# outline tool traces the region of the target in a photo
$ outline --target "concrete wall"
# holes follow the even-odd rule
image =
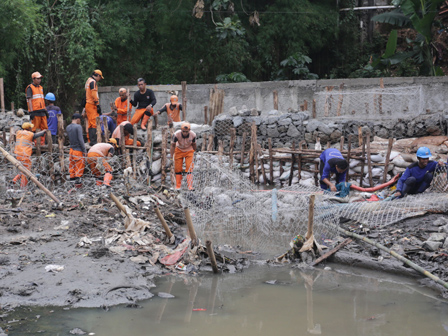
[[[238,83],[228,84],[217,84],[217,88],[225,91],[223,112],[228,115],[231,106],[239,110],[257,108],[263,116],[273,109],[273,91],[278,90],[279,112],[298,111],[304,100],[308,100],[308,110],[312,112],[312,100],[316,99],[316,115],[318,119],[325,117],[335,118],[344,117],[352,117],[356,119],[366,119],[377,120],[436,113],[448,113],[448,76],[442,77],[384,78],[385,89],[379,93],[380,79],[376,78],[370,79],[305,80],[291,81]],[[196,123],[204,123],[204,107],[209,104],[210,90],[216,85],[212,84],[197,85],[193,84],[187,84],[187,120]],[[157,99],[156,110],[168,102],[172,91],[177,91],[181,101],[181,85],[149,85],[148,88],[154,90]],[[110,104],[118,95],[119,86],[116,87],[99,87],[100,103],[104,111],[109,109]],[[341,109],[338,117],[337,108],[340,101],[340,92],[346,94],[356,92],[356,94],[344,95],[343,104],[349,104]],[[406,97],[406,92],[410,93],[404,107],[398,103],[398,98]],[[139,89],[135,86],[124,86],[133,93]],[[363,99],[368,99],[372,107],[368,107]],[[166,123],[166,113],[159,122]],[[345,84],[341,92],[340,84]],[[326,92],[326,87],[334,90]],[[401,89],[403,94],[396,92]],[[393,105],[395,101],[397,106]]]

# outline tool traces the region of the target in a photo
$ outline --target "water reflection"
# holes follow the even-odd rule
[[[282,267],[265,267],[251,267],[240,274],[213,275],[193,277],[168,275],[156,281],[157,287],[153,289],[153,293],[163,292],[172,294],[176,298],[169,299],[158,297],[139,303],[142,309],[131,309],[123,307],[113,307],[108,311],[97,309],[79,309],[66,311],[54,308],[54,313],[49,313],[52,308],[32,308],[30,312],[22,311],[16,316],[10,315],[3,322],[2,328],[7,325],[6,320],[24,320],[12,323],[9,335],[34,335],[41,330],[50,335],[67,335],[68,331],[76,327],[99,336],[134,335],[199,335],[203,334],[224,335],[332,335],[366,335],[445,335],[448,329],[447,304],[435,297],[434,293],[424,288],[418,288],[413,280],[394,277],[380,279],[369,277],[369,273],[363,270],[357,276],[346,274],[342,268],[339,272],[316,270],[308,272]],[[36,315],[42,316],[36,320]]]

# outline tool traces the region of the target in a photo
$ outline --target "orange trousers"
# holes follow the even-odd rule
[[[174,154],[174,168],[176,176],[176,189],[180,189],[182,181],[182,170],[184,159],[185,159],[186,170],[187,174],[187,185],[189,190],[193,190],[193,178],[192,174],[194,166],[193,160],[194,158],[194,150],[188,151],[186,152],[182,151],[176,147]]]
[[[15,158],[17,158],[17,160],[21,162],[23,166],[29,170],[31,170],[31,167],[32,165],[30,157],[26,155],[19,155]],[[28,182],[28,180],[25,175],[20,173],[21,174],[16,175],[12,182],[16,183],[19,179],[21,179],[21,183],[20,184],[21,188],[23,188],[27,186]]]
[[[33,132],[36,132],[37,129],[43,130],[47,130],[48,128],[47,117],[45,116],[38,116],[34,117],[32,121],[31,121],[34,126],[32,129]],[[44,145],[46,136],[45,135],[41,137],[40,142],[41,140],[41,145]],[[38,141],[37,139],[34,141]]]
[[[69,166],[70,178],[81,177],[82,177],[84,172],[85,166],[85,162],[83,152],[70,149],[69,158]]]
[[[87,163],[93,175],[97,176],[98,177],[102,175],[102,174],[96,167],[98,160],[102,159],[102,163],[107,173],[112,173],[112,169],[105,157],[97,153],[92,152],[87,154]]]
[[[122,122],[127,121],[127,114],[117,114],[117,125],[120,125]]]
[[[96,119],[99,115],[97,110],[97,106],[93,104],[86,103],[85,107],[87,119],[88,119],[88,128],[96,128]]]
[[[129,138],[131,137],[129,136],[125,136],[125,145],[132,146],[134,144],[134,140]],[[137,141],[137,146],[141,146],[141,142],[139,141]]]

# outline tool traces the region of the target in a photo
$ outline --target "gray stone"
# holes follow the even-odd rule
[[[431,233],[429,239],[428,237],[428,241],[441,242],[445,241],[447,234],[445,233]]]
[[[264,137],[267,133],[267,129],[266,125],[262,124],[261,126],[260,124],[259,130],[260,132]]]
[[[222,114],[218,115],[217,117],[215,117],[214,121],[223,121],[229,118],[230,117],[224,114]]]
[[[268,127],[267,130],[267,136],[272,138],[279,137],[280,134],[276,126],[274,128]]]
[[[330,136],[331,142],[336,142],[340,141],[342,134],[342,132],[341,131],[336,129],[336,130],[333,131]]]
[[[270,116],[267,121],[268,124],[272,124],[277,123],[277,122],[279,119],[279,117],[277,116]]]
[[[285,119],[281,119],[278,121],[278,125],[283,126],[287,126],[291,124],[292,120],[291,118],[283,118]]]
[[[234,117],[233,120],[233,124],[235,128],[236,128],[243,124],[243,118],[240,116],[236,116],[238,117]]]
[[[163,292],[159,292],[158,295],[158,297],[163,298],[169,299],[171,298],[175,298],[175,296],[169,293]]]
[[[231,107],[229,110],[229,114],[232,116],[236,116],[238,115],[238,111],[236,107],[234,106],[235,107]]]
[[[253,116],[258,116],[260,115],[260,111],[258,111],[258,110],[254,108],[249,111],[251,111],[250,115]]]
[[[239,110],[239,115],[245,117],[249,116],[251,115],[251,111],[249,110],[241,110],[240,112]]]
[[[294,125],[290,125],[287,132],[287,136],[292,137],[292,138],[299,137],[301,134]]]
[[[425,241],[422,246],[423,248],[428,250],[431,251],[437,251],[442,245],[442,243],[441,242],[429,241]]]
[[[443,226],[448,224],[448,218],[444,217],[440,217],[434,221],[433,224],[439,226]]]
[[[306,126],[306,130],[311,133],[318,129],[321,123],[320,121],[316,119],[311,119],[313,120],[309,120]]]
[[[268,112],[268,115],[271,116],[275,115],[279,115],[279,111],[277,110],[272,110]]]
[[[291,114],[292,121],[293,120],[298,120],[302,121],[307,120],[310,118],[310,114],[307,112],[297,112],[299,113],[295,113]]]
[[[218,206],[222,207],[229,206],[232,204],[232,200],[231,199],[228,195],[224,194],[220,194],[215,197],[215,201]]]
[[[278,126],[278,132],[281,133],[286,133],[287,131],[287,126]]]
[[[445,240],[443,245],[443,249],[448,250],[448,238],[446,239]]]

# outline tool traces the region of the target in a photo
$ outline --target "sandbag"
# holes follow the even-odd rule
[[[396,167],[405,168],[407,168],[410,164],[409,162],[405,161],[401,155],[399,155],[393,159],[392,162]]]

